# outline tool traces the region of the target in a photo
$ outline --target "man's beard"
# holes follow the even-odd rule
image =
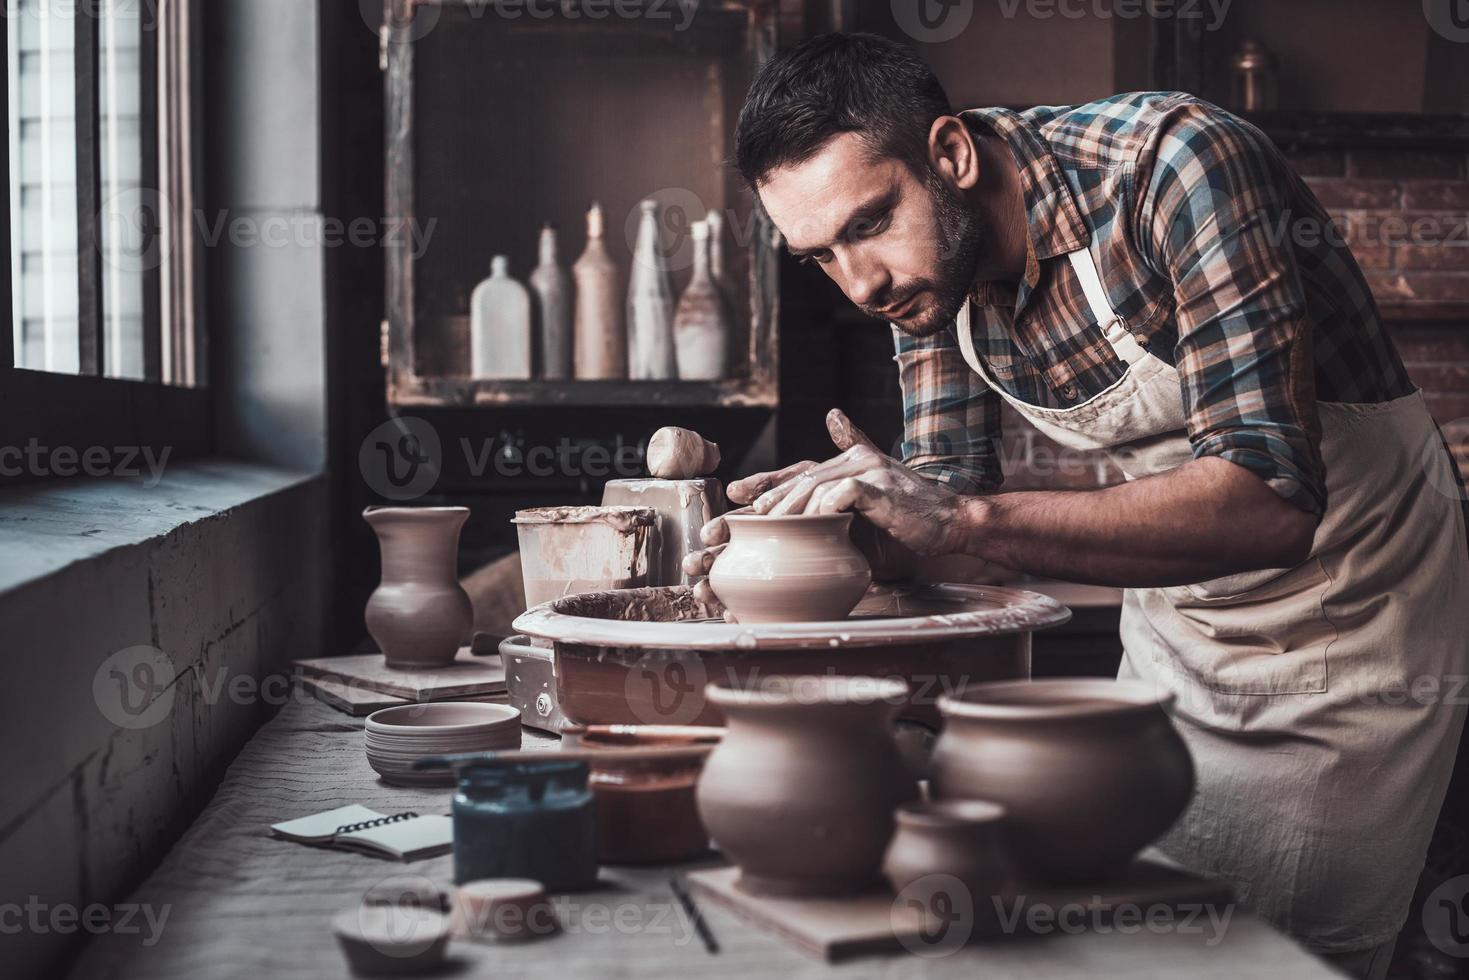
[[[911,337],[925,337],[945,329],[957,316],[972,288],[983,229],[958,192],[945,183],[935,170],[929,169],[923,184],[933,203],[938,244],[938,268],[935,276],[902,284],[901,290],[890,288],[874,298],[875,303],[863,311],[882,319],[876,311],[898,308],[918,293],[928,291],[934,299],[922,311],[903,321],[893,321],[898,328]]]

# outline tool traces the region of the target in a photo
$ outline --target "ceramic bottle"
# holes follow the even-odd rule
[[[621,272],[607,251],[604,239],[604,213],[600,204],[594,203],[588,212],[586,222],[587,243],[584,251],[572,268],[575,288],[574,343],[574,371],[577,379],[621,379],[627,377],[627,337],[619,288]]]
[[[475,378],[514,379],[529,379],[531,375],[531,324],[529,295],[524,287],[508,275],[508,259],[501,255],[493,257],[490,277],[482,281],[474,290],[471,301],[471,376]]]
[[[739,623],[762,623],[843,620],[862,598],[871,582],[870,565],[850,539],[851,513],[772,516],[748,514],[726,514],[730,535],[729,543],[710,568],[709,585]]]
[[[720,291],[711,275],[709,226],[703,221],[693,223],[694,266],[691,279],[679,301],[674,326],[678,377],[682,380],[716,380],[724,377],[731,330],[726,299]]]
[[[536,301],[535,305],[538,347],[540,354],[540,377],[557,380],[572,377],[573,286],[570,274],[559,264],[557,232],[553,225],[547,224],[541,230],[539,242],[539,263],[528,279]]]
[[[671,279],[661,245],[659,204],[654,200],[646,199],[640,203],[640,214],[627,300],[628,348],[628,376],[635,380],[672,380],[678,376],[673,333],[674,299]]]
[[[945,724],[932,756],[930,791],[935,800],[982,799],[1000,804],[1008,813],[1007,836],[1012,852],[1026,877],[1049,881],[1097,881],[1123,869],[1140,850],[1165,831],[1182,812],[1193,792],[1194,772],[1189,752],[1165,710],[1172,697],[1137,682],[1077,678],[969,685],[957,695],[938,699]]]
[[[709,259],[710,275],[723,300],[730,319],[730,324],[736,322],[736,292],[724,260],[724,234],[725,222],[723,213],[717,210],[710,210],[704,219],[708,228],[709,244]]]
[[[739,887],[751,893],[793,896],[836,896],[864,890],[874,884],[894,827],[894,809],[918,796],[917,784],[905,766],[893,736],[892,723],[908,692],[907,685],[898,680],[866,677],[767,675],[749,686],[708,685],[706,696],[724,713],[727,734],[711,754],[696,786],[699,816],[719,847],[740,869]]]
[[[469,641],[473,615],[469,598],[457,579],[457,557],[460,532],[470,513],[466,507],[368,507],[363,516],[377,535],[381,554],[382,578],[364,610],[367,629],[384,653],[387,667],[410,669],[447,666],[453,662],[461,645]]]

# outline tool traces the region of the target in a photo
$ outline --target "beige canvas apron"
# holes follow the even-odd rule
[[[1469,554],[1452,465],[1419,391],[1386,404],[1319,404],[1329,503],[1308,559],[1298,567],[1255,572],[1174,588],[1126,590],[1120,623],[1125,656],[1118,676],[1146,681],[1175,696],[1175,720],[1195,759],[1199,786],[1189,809],[1158,845],[1184,866],[1234,882],[1241,899],[1278,926],[1322,952],[1360,950],[1394,938],[1403,920],[1452,768],[1469,692]],[[967,303],[956,330],[965,361],[1010,405],[1048,436],[1070,449],[1107,450],[1130,479],[1167,470],[1192,459],[1176,369],[1145,350],[1113,312],[1088,249],[1067,255],[1111,346],[1127,367],[1121,379],[1085,404],[1061,410],[1031,406],[1006,394],[976,354]]]

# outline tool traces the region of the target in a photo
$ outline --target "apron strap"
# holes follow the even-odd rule
[[[1127,328],[1124,320],[1114,311],[1106,294],[1095,261],[1087,247],[1066,254],[1068,259],[1077,276],[1093,315],[1117,357],[1129,366],[1139,363],[1148,356],[1147,351],[1140,345]]]
[[[1150,356],[1128,329],[1125,322],[1111,307],[1095,262],[1087,247],[1065,254],[1078,278],[1091,312],[1116,356],[1128,366],[1138,364]],[[966,300],[956,319],[955,330],[960,349],[966,362],[991,388],[1002,390],[990,377],[976,351],[972,334],[972,300]]]

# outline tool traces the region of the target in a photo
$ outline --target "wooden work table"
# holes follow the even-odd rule
[[[403,865],[336,850],[316,849],[269,837],[269,824],[355,802],[388,812],[449,812],[451,791],[397,788],[382,784],[368,767],[362,747],[362,722],[304,697],[294,699],[241,751],[209,805],[129,902],[151,905],[154,919],[168,913],[155,945],[144,947],[142,935],[106,935],[92,940],[71,972],[74,977],[198,980],[202,977],[322,978],[350,975],[328,925],[335,912],[358,905],[365,890],[391,876],[422,875],[435,882],[453,881],[450,855]],[[674,977],[809,977],[833,972],[846,977],[909,976],[1013,978],[1057,977],[1324,978],[1335,976],[1326,966],[1251,914],[1236,909],[1222,940],[1209,947],[1209,934],[1087,933],[969,947],[954,955],[930,960],[904,954],[874,957],[829,966],[741,923],[723,910],[703,902],[703,912],[723,951],[708,954],[668,889],[669,869],[603,868],[603,889],[557,901],[566,932],[554,938],[523,945],[496,946],[457,941],[450,946],[450,966],[437,976]]]

